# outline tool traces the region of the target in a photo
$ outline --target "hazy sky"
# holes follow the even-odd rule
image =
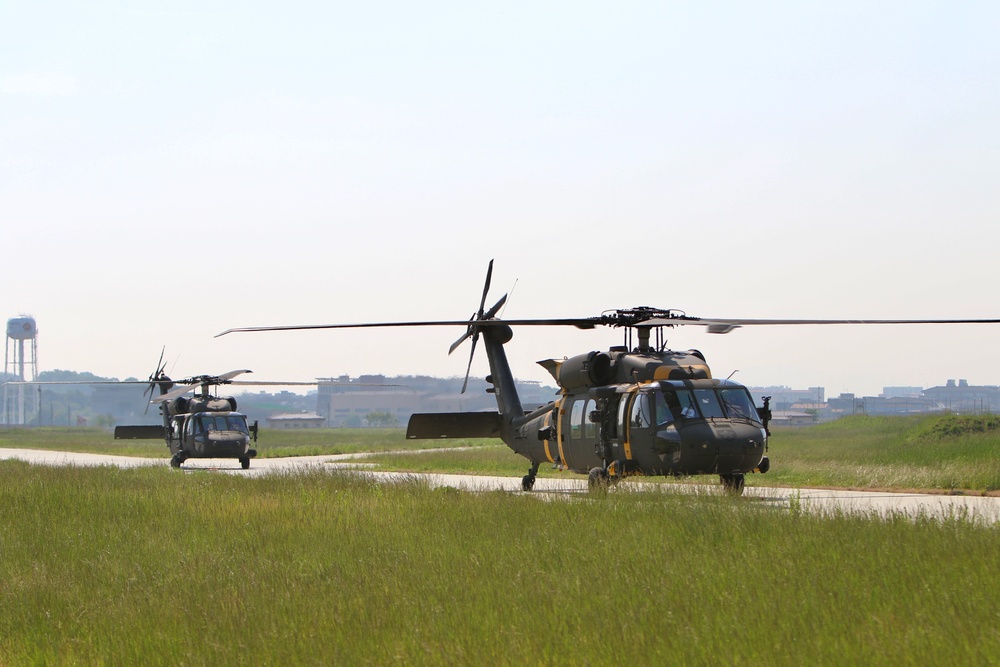
[[[148,375],[164,345],[175,375],[252,368],[258,379],[302,380],[346,373],[461,375],[469,349],[446,355],[461,329],[212,335],[236,326],[467,318],[477,308],[488,260],[496,258],[491,302],[516,284],[504,317],[582,317],[636,304],[678,309],[703,317],[932,318],[1000,316],[1000,39],[1000,5],[993,2],[786,2],[342,3],[318,2],[0,2],[0,219],[3,231],[0,318],[31,313],[38,321],[39,370],[68,369],[121,377]],[[884,385],[932,386],[959,377],[973,384],[1000,384],[1000,325],[978,327],[793,327],[709,335],[692,327],[671,332],[670,347],[703,350],[717,375],[753,385],[825,386],[828,392],[878,393]],[[618,331],[520,331],[508,347],[515,374],[524,379],[549,380],[536,362],[620,344]],[[478,355],[473,374],[487,374],[486,355]]]

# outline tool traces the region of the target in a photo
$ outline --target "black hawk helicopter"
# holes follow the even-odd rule
[[[252,371],[246,369],[230,371],[218,376],[200,375],[174,381],[164,373],[162,353],[156,371],[148,378],[149,403],[159,403],[163,425],[116,426],[114,434],[115,439],[164,439],[171,453],[170,465],[176,468],[189,458],[237,458],[244,470],[250,468],[250,459],[257,455],[257,451],[250,447],[251,440],[256,443],[258,435],[258,423],[249,424],[246,415],[238,412],[235,398],[212,396],[211,387],[233,383],[233,378]],[[154,388],[159,388],[160,396],[153,396]],[[190,397],[184,396],[192,392],[198,392]]]
[[[508,295],[485,311],[493,265],[490,261],[479,309],[469,320],[257,327],[230,329],[217,336],[235,332],[343,328],[434,326],[466,326],[466,331],[448,350],[452,353],[467,339],[472,338],[469,369],[480,337],[484,340],[491,373],[486,379],[497,402],[498,412],[412,414],[408,424],[407,439],[497,437],[532,464],[522,481],[524,491],[532,490],[540,464],[551,463],[587,475],[592,489],[634,474],[668,476],[718,474],[725,489],[736,494],[742,493],[747,472],[768,472],[769,397],[758,408],[746,387],[731,380],[713,378],[705,357],[699,350],[676,351],[665,348],[664,329],[685,325],[705,326],[710,333],[727,333],[741,326],[808,324],[917,324],[1000,323],[1000,319],[980,320],[785,320],[696,318],[675,310],[640,307],[611,311],[589,318],[499,320],[497,316]],[[558,399],[529,412],[522,407],[504,348],[518,326],[570,326],[586,330],[606,325],[624,330],[624,344],[605,351],[591,351],[568,358],[538,361],[553,377],[561,390]]]

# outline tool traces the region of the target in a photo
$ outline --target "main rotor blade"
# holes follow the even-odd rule
[[[133,381],[104,380],[100,381],[29,381],[10,380],[0,384],[21,385],[116,385],[144,385],[149,384],[148,380],[141,381],[137,380]]]
[[[159,396],[151,397],[149,403],[160,403],[172,400],[197,389],[200,385],[194,384],[177,387]]]
[[[891,325],[904,324],[909,325],[932,324],[999,324],[1000,319],[753,319],[707,318],[682,316],[675,318],[656,318],[645,321],[638,325],[643,327],[693,325],[706,326],[709,333],[728,333],[737,328],[745,326],[827,325]]]
[[[470,326],[470,320],[443,320],[439,321],[390,322],[376,323],[296,325],[232,328],[215,335],[216,338],[232,333],[332,329],[420,327],[439,326]],[[513,326],[572,326],[583,329],[589,329],[609,323],[599,316],[589,318],[555,318],[533,319],[495,320],[482,320],[475,323],[475,327],[500,326],[506,325]]]
[[[252,373],[252,370],[246,369],[241,370],[233,370],[218,376],[218,381],[224,382],[242,374],[247,373]]]

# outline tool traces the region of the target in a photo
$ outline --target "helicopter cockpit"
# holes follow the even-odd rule
[[[216,414],[204,413],[197,416],[194,420],[194,432],[229,431],[249,435],[246,417],[241,414]]]
[[[245,415],[238,413],[215,413],[203,412],[185,416],[183,428],[184,436],[189,437],[203,436],[209,434],[223,435],[236,437],[249,436],[250,434]],[[177,422],[182,421],[178,418]]]
[[[760,418],[749,393],[742,385],[724,381],[662,381],[655,384],[646,401],[638,400],[633,403],[634,423],[648,422],[663,426],[675,422],[693,419],[728,419],[749,421],[759,423]],[[649,411],[648,416],[641,413]]]
[[[640,387],[630,402],[622,401],[622,414],[628,409],[628,429],[629,449],[625,450],[626,458],[638,460],[643,470],[654,470],[658,474],[698,474],[712,472],[729,475],[752,469],[760,463],[766,450],[767,433],[765,424],[748,390],[740,384],[725,380],[696,379],[656,381]],[[648,443],[649,449],[644,451],[642,442]]]

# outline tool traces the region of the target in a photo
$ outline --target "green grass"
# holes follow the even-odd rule
[[[987,664],[1000,652],[1000,532],[960,517],[941,521],[810,515],[723,496],[628,492],[564,502],[543,502],[533,496],[429,489],[420,483],[376,484],[367,478],[318,472],[260,477],[178,473],[166,468],[53,468],[6,461],[0,472],[0,664],[487,664],[608,665],[629,664]]]
[[[978,492],[991,492],[1000,489],[1000,418],[993,416],[936,415],[917,417],[850,417],[814,427],[776,430],[770,440],[772,471],[767,474],[769,481],[787,485],[811,485],[864,488],[962,490]]]

